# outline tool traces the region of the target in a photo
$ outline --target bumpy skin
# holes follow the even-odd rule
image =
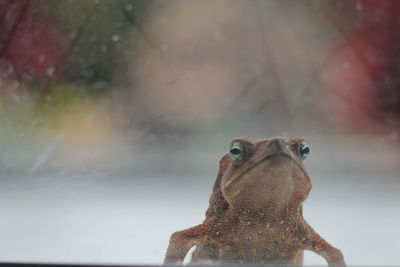
[[[232,161],[229,152],[220,160],[220,169],[210,198],[210,202],[205,221],[200,225],[172,234],[164,263],[181,264],[191,246],[197,246],[192,256],[192,263],[210,263],[214,262],[233,263],[263,263],[302,264],[304,250],[310,250],[324,257],[330,266],[346,266],[341,252],[329,244],[315,232],[302,216],[302,203],[307,197],[312,185],[311,181],[303,165],[299,149],[302,139],[292,139],[286,140],[279,138],[253,141],[243,138],[233,139],[231,144],[239,142],[245,145],[246,151],[245,159],[240,163]]]

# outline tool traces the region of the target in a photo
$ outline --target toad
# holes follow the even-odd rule
[[[164,262],[168,264],[181,264],[190,248],[196,246],[192,256],[191,263],[219,262],[224,263],[257,263],[302,264],[304,250],[310,250],[324,257],[330,266],[346,266],[341,252],[325,241],[304,219],[302,213],[302,204],[307,197],[312,187],[312,183],[303,164],[303,160],[309,155],[310,149],[302,139],[295,138],[286,140],[279,137],[269,139],[253,141],[245,138],[237,138],[231,141],[230,150],[220,161],[220,169],[213,188],[204,222],[191,228],[173,233],[170,239]]]

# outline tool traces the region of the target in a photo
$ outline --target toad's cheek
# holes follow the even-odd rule
[[[233,184],[222,185],[221,187],[221,190],[224,198],[226,199],[229,204],[231,204],[232,200],[236,198],[240,195],[241,191],[237,183],[235,183]]]

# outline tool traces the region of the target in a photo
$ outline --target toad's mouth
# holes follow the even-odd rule
[[[268,153],[262,157],[249,161],[243,169],[229,180],[225,183],[221,185],[223,189],[229,187],[238,181],[244,176],[248,173],[267,161],[268,161],[270,165],[284,165],[288,166],[290,161],[291,168],[296,167],[304,176],[308,176],[306,171],[303,165],[296,159],[291,155],[285,152],[281,152],[272,154]],[[274,166],[269,166],[269,172],[277,171],[278,168],[272,167]]]

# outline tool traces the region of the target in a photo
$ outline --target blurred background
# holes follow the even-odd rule
[[[304,207],[304,217],[328,241],[342,250],[349,265],[399,265],[400,237],[400,176],[400,78],[400,2],[395,0],[300,1],[278,0],[259,1],[63,0],[0,0],[0,213],[0,261],[147,264],[162,263],[171,233],[200,223],[203,219],[220,158],[226,153],[231,139],[240,136],[259,139],[277,136],[304,138],[312,150],[305,164],[315,185]],[[306,251],[305,264],[326,264],[322,258]]]

